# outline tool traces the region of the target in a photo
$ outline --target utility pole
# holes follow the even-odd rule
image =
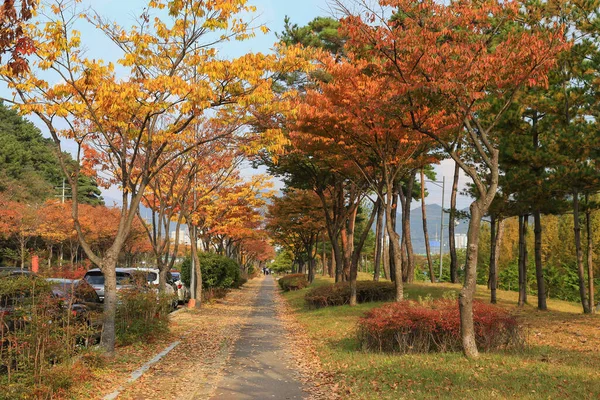
[[[60,190],[60,194],[53,196],[61,199],[61,203],[64,204],[67,197],[70,197],[70,195],[69,195],[65,192],[71,188],[69,188],[66,187],[66,180],[64,177],[62,180],[62,185],[58,187],[54,187],[55,190]]]

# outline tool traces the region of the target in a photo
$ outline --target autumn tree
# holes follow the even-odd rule
[[[281,197],[274,198],[273,203],[269,206],[267,218],[267,229],[271,234],[272,238],[296,252],[297,258],[305,256],[308,262],[308,281],[313,282],[316,271],[316,261],[317,243],[319,235],[325,228],[324,220],[320,200],[313,191],[307,190],[290,189]],[[304,272],[302,268],[298,272]],[[300,260],[303,265],[304,260]]]
[[[384,75],[389,76],[395,92],[398,109],[395,115],[400,125],[435,140],[474,182],[479,197],[471,204],[465,282],[459,297],[464,354],[471,358],[478,356],[473,325],[472,303],[476,285],[477,254],[480,224],[496,193],[498,182],[498,151],[495,128],[498,121],[522,87],[547,84],[547,71],[554,65],[556,52],[561,49],[562,38],[558,28],[548,29],[520,14],[520,3],[489,1],[479,2],[463,1],[444,4],[432,1],[414,2],[407,0],[379,0],[379,8],[371,7],[365,2],[360,2],[360,14],[356,14],[339,2],[340,7],[346,15],[344,23],[349,33],[350,45],[367,52],[370,58],[378,60]],[[475,167],[466,163],[462,155],[467,149],[477,156],[477,167],[489,170],[489,183],[483,180]],[[489,108],[491,98],[502,104],[493,115],[481,113]],[[457,150],[458,141],[469,147]]]
[[[35,56],[30,73],[19,76],[3,70],[3,77],[16,95],[13,101],[23,113],[34,113],[43,121],[60,152],[62,138],[73,139],[78,145],[77,162],[85,161],[83,172],[96,174],[105,185],[118,185],[122,191],[122,210],[118,225],[118,232],[111,247],[103,254],[94,253],[82,230],[76,200],[72,212],[76,230],[83,248],[92,261],[102,269],[105,275],[105,319],[102,346],[111,355],[114,350],[114,321],[116,301],[116,279],[114,269],[118,256],[129,233],[146,187],[162,169],[180,154],[184,154],[208,139],[185,136],[186,130],[194,120],[208,110],[225,107],[242,111],[246,105],[267,101],[271,93],[267,70],[279,68],[280,55],[249,54],[234,60],[221,60],[217,57],[216,46],[231,39],[243,40],[253,35],[252,28],[237,16],[253,10],[244,0],[184,1],[152,1],[132,28],[126,29],[94,13],[81,13],[75,4],[60,2],[53,4],[49,11],[40,15],[49,16],[29,32],[35,43]],[[121,55],[118,62],[129,74],[123,78],[117,76],[114,64],[86,57],[82,40],[76,28],[81,17],[105,35],[115,45],[115,52]],[[79,167],[69,168],[61,156],[62,167],[69,180],[74,200],[78,193],[77,180],[82,171]],[[163,154],[170,154],[171,158],[163,159]]]
[[[39,4],[39,0],[5,0],[0,7],[0,55],[10,54],[10,59],[6,64],[10,71],[17,74],[28,70],[29,68],[26,57],[32,53],[35,49],[33,40],[27,34],[27,30],[23,27],[34,15],[35,10]]]

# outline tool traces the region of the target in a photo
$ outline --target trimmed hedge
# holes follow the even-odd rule
[[[241,276],[240,266],[236,261],[224,256],[213,253],[199,253],[199,259],[202,275],[202,285],[204,289],[221,289],[238,288],[246,282]],[[187,257],[181,265],[181,272],[182,280],[189,288],[190,284],[190,276],[191,258]]]
[[[299,290],[309,286],[309,283],[304,274],[289,274],[291,275],[286,275],[282,277],[278,280],[279,285],[282,290],[287,291]]]
[[[448,352],[462,350],[459,308],[456,300],[442,299],[423,304],[411,301],[387,304],[371,310],[360,319],[358,329],[358,338],[364,349],[373,351],[409,353]],[[524,345],[524,337],[518,321],[506,311],[496,306],[477,301],[472,305],[477,347],[483,351],[507,348],[518,348]]]
[[[337,306],[349,304],[351,291],[349,282],[339,282],[331,285],[316,287],[310,290],[305,296],[305,301],[309,308],[319,308],[331,306]],[[357,281],[357,302],[360,303],[394,300],[396,292],[394,282]]]

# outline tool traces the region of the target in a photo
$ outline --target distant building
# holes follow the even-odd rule
[[[187,246],[191,245],[191,240],[188,233],[187,229],[181,228],[179,230],[179,236],[178,240],[179,242],[178,244]],[[175,230],[170,232],[170,239],[174,242],[176,239],[176,234],[177,232]]]
[[[455,234],[454,237],[455,237],[455,241],[456,249],[466,249],[467,247],[467,235],[465,234]]]

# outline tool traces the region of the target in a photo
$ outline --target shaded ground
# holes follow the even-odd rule
[[[301,399],[306,397],[289,351],[289,346],[282,323],[277,317],[274,299],[275,293],[275,283],[272,276],[267,276],[262,281],[254,308],[247,325],[242,329],[240,337],[235,346],[235,350],[232,355],[225,370],[222,378],[217,387],[213,400],[276,399]]]

